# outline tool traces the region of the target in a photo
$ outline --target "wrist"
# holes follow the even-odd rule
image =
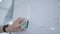
[[[6,28],[10,25],[4,25],[3,28],[3,32],[7,32]]]

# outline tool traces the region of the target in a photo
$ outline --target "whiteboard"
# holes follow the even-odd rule
[[[28,8],[30,11],[30,17],[29,21],[30,19],[29,28],[27,30],[23,31],[15,32],[11,34],[59,34],[58,30],[59,31],[60,31],[59,27],[60,29],[59,24],[59,16],[58,18],[59,14],[58,16],[58,11],[57,7],[58,9],[56,1],[58,0],[16,0],[15,5],[14,15],[14,19],[20,17],[27,17]],[[29,7],[30,7],[30,8],[29,9]]]
[[[22,17],[27,18],[27,14],[29,13],[30,19],[29,17],[30,23],[29,24],[29,28],[24,31],[13,32],[10,34],[59,34],[60,32],[59,33],[60,30],[59,23],[60,25],[59,21],[60,23],[59,19],[60,20],[59,16],[60,18],[59,12],[60,14],[59,10],[60,12],[59,8],[60,10],[59,6],[60,8],[59,4],[59,0],[15,0],[14,8],[13,21],[17,19],[18,17]],[[8,4],[8,7],[6,3],[4,7],[4,4],[1,5],[0,6],[1,7],[3,7],[8,9],[9,8],[11,4]],[[4,32],[3,34],[5,34]],[[7,1],[9,0],[6,0]],[[10,2],[11,2],[11,1],[10,0]],[[58,3],[58,4],[57,5],[57,3]],[[0,9],[0,11],[1,11],[1,10]],[[4,10],[3,9],[3,11],[4,11]],[[28,13],[28,11],[29,11],[29,12]],[[8,34],[9,34],[9,33],[8,32]],[[5,0],[4,0],[4,1],[5,1]]]

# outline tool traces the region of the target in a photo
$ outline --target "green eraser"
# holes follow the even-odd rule
[[[29,24],[29,20],[27,20],[25,24],[23,26],[24,29],[27,29]]]

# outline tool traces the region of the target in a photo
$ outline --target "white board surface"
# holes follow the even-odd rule
[[[13,34],[60,34],[59,30],[60,32],[59,21],[60,20],[59,17],[60,17],[59,14],[59,7],[57,3],[60,3],[55,1],[59,1],[57,0],[15,0],[14,10],[13,19],[14,20],[15,20],[19,17],[22,17],[27,18],[28,14],[27,16],[28,12],[30,17],[29,20],[30,20],[29,27],[28,29],[22,32],[22,31],[10,33]],[[9,3],[8,6],[4,5],[6,6],[2,6],[4,4],[0,5],[0,6],[5,8],[5,7],[9,8],[7,7],[10,7]],[[4,0],[4,1],[5,1],[6,0]],[[1,10],[0,9],[0,11],[1,11]]]

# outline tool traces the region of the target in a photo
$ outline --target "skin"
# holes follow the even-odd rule
[[[21,17],[18,18],[18,19],[14,21],[12,25],[10,25],[5,29],[7,33],[8,32],[16,32],[22,30],[21,26],[22,27],[26,22],[26,19]],[[4,27],[0,26],[0,32],[3,32],[3,28]],[[21,21],[22,19],[22,23]],[[20,24],[20,22],[21,22],[21,23]]]

